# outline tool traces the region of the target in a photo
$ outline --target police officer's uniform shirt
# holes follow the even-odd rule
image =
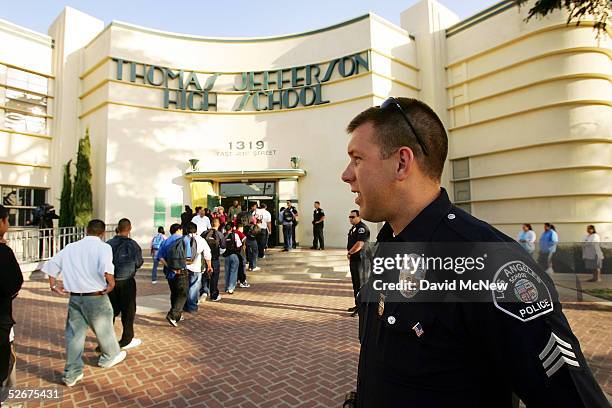
[[[394,303],[382,301],[362,303],[360,333],[361,346],[357,390],[358,407],[373,408],[417,407],[430,408],[501,408],[512,407],[512,393],[516,394],[528,407],[592,408],[610,407],[586,363],[579,344],[562,312],[557,293],[551,280],[513,240],[489,225],[452,205],[445,190],[441,189],[440,196],[427,207],[396,237],[389,224],[385,224],[378,235],[376,242],[496,242],[519,250],[504,251],[507,259],[498,262],[526,264],[549,290],[539,290],[537,302],[550,302],[551,306],[536,312],[525,322],[514,310],[504,310],[492,302]],[[362,291],[376,278],[372,275]],[[529,281],[536,284],[535,278],[527,277]]]
[[[322,208],[318,208],[313,211],[313,218],[314,222],[318,222],[319,221],[325,216],[324,212]],[[318,225],[323,226],[324,222],[325,221],[322,222],[314,225]]]
[[[366,224],[361,221],[350,228],[348,234],[347,246],[347,250],[349,250],[359,241],[368,242],[370,236],[370,232]],[[360,251],[352,255],[353,256],[358,255]]]

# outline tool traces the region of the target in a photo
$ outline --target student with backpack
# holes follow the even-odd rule
[[[198,311],[198,303],[202,286],[202,276],[204,271],[208,273],[212,272],[211,257],[211,250],[204,238],[197,234],[198,230],[198,226],[194,222],[190,222],[188,228],[188,236],[196,241],[192,247],[193,255],[193,261],[187,265],[189,281],[188,297],[183,310],[190,313]]]
[[[232,295],[237,283],[237,278],[240,252],[242,244],[237,234],[233,230],[232,224],[228,223],[225,228],[226,232],[225,237],[225,243],[226,249],[223,255],[225,259],[225,293]]]
[[[247,259],[249,266],[249,271],[256,271],[262,269],[256,266],[258,255],[258,244],[257,240],[260,233],[260,229],[256,223],[252,223],[245,227],[244,231],[246,236],[246,253]]]
[[[200,291],[200,296],[208,294],[210,300],[215,301],[221,300],[221,295],[219,294],[218,283],[220,272],[220,257],[226,250],[225,238],[224,234],[220,231],[220,223],[218,219],[213,219],[211,228],[205,233],[204,238],[211,250],[211,260],[212,272],[207,272],[203,275],[202,288]]]
[[[165,319],[173,326],[177,327],[179,321],[183,319],[182,313],[187,297],[187,292],[189,285],[189,277],[187,269],[187,261],[191,262],[192,252],[192,245],[195,241],[193,237],[183,236],[182,225],[176,223],[171,225],[170,230],[171,236],[161,244],[160,248],[157,254],[157,258],[164,267],[164,273],[168,282],[171,294],[171,307]]]
[[[118,317],[121,313],[121,320],[123,328],[122,336],[119,342],[119,347],[126,350],[138,346],[143,342],[139,339],[134,337],[134,323],[136,311],[136,296],[137,292],[135,276],[136,272],[143,264],[142,250],[136,242],[129,237],[131,230],[131,223],[129,219],[124,218],[119,221],[117,229],[118,231],[117,235],[107,242],[112,247],[114,269],[115,285],[114,289],[108,296],[113,308],[114,318]]]
[[[278,221],[282,223],[284,246],[283,252],[287,252],[293,248],[294,234],[294,225],[297,221],[297,211],[292,205],[291,201],[287,199],[286,206],[280,209]]]
[[[167,239],[165,235],[164,227],[159,225],[158,229],[158,233],[153,237],[151,244],[151,256],[153,260],[152,277],[152,284],[157,284],[157,274],[158,266],[159,262],[156,255],[162,243]]]

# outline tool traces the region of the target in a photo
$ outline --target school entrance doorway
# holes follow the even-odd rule
[[[223,205],[226,214],[234,201],[238,201],[243,209],[247,209],[252,202],[265,203],[272,219],[272,225],[269,240],[269,246],[279,245],[282,241],[282,231],[278,225],[277,218],[280,206],[284,205],[285,201],[290,200],[300,212],[298,196],[298,179],[306,175],[305,170],[298,168],[289,169],[238,170],[218,171],[204,171],[197,169],[191,169],[185,172],[185,178],[189,180],[189,187],[192,207],[201,206],[213,210],[215,206]],[[299,243],[302,228],[299,224],[296,229],[296,236]]]
[[[277,182],[272,180],[266,181],[261,181],[257,180],[252,182],[223,182],[219,183],[219,188],[220,202],[227,214],[230,208],[236,200],[244,212],[255,202],[258,206],[265,204],[272,217],[271,233],[269,237],[268,245],[271,247],[278,245],[278,237],[276,225],[275,209],[278,207],[277,190]]]

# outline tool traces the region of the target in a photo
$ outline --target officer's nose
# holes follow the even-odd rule
[[[349,163],[341,175],[341,180],[346,183],[350,183],[349,184],[353,181],[354,181],[354,173],[350,163]]]

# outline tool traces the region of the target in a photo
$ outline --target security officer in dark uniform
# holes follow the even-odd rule
[[[347,249],[347,257],[349,261],[350,270],[354,294],[355,300],[355,306],[348,308],[348,312],[352,312],[351,316],[355,316],[357,312],[357,295],[361,286],[361,280],[360,278],[363,272],[361,257],[364,244],[369,241],[370,232],[365,223],[361,220],[359,210],[352,210],[349,215],[349,220],[352,226],[348,232]]]
[[[320,202],[315,200],[314,204],[313,219],[313,246],[309,249],[317,249],[324,250],[325,247],[324,242],[324,237],[323,232],[324,226],[325,214],[323,210],[320,206]]]
[[[488,301],[458,301],[420,302],[396,301],[402,297],[421,296],[420,292],[376,290],[375,282],[379,276],[373,273],[360,290],[360,354],[357,385],[356,406],[363,408],[436,407],[505,408],[517,406],[516,396],[528,407],[593,408],[610,406],[588,367],[579,343],[563,313],[553,282],[513,240],[491,226],[452,205],[446,192],[439,184],[447,153],[447,137],[443,125],[433,110],[420,101],[404,98],[389,98],[379,107],[370,108],[354,118],[346,130],[352,135],[348,148],[350,162],[341,177],[355,191],[363,219],[374,222],[385,222],[377,237],[377,247],[415,243],[446,248],[452,245],[486,243],[496,246],[483,272],[495,283],[511,282],[504,289],[483,291]],[[426,270],[426,279],[440,281],[437,271]],[[437,294],[444,298],[450,293],[442,288]],[[385,279],[394,280],[392,270]]]

